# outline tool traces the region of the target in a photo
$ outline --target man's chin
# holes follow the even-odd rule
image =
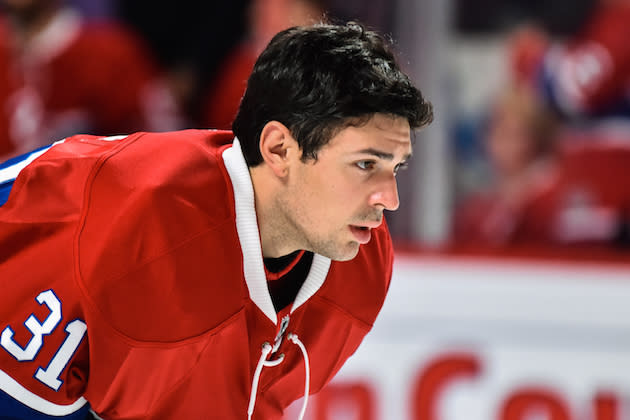
[[[340,261],[338,262],[348,261],[354,259],[357,255],[359,251],[360,244],[354,241],[347,244],[343,249],[339,249],[332,252],[320,253],[334,261]]]

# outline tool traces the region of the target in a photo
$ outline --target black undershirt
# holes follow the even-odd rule
[[[313,258],[313,252],[304,252],[300,259],[291,270],[279,278],[267,281],[269,290],[275,310],[279,312],[294,301],[309,272]],[[271,273],[278,273],[282,271],[292,263],[302,251],[297,251],[293,253],[279,258],[264,258],[265,269]]]

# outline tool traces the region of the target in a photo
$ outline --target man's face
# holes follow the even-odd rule
[[[371,237],[371,230],[382,223],[384,209],[395,210],[399,204],[396,173],[411,155],[410,126],[405,118],[376,114],[367,124],[357,127],[347,127],[334,136],[317,154],[317,159],[303,162],[298,159],[292,162],[286,192],[280,196],[278,206],[284,213],[289,225],[287,230],[301,247],[336,260],[348,260],[355,257],[361,244],[367,243]]]

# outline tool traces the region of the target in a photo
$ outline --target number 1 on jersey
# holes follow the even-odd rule
[[[87,326],[83,321],[76,319],[68,324],[64,330],[69,334],[51,361],[46,369],[39,368],[34,377],[56,391],[58,390],[62,383],[59,376],[78,348],[82,339],[86,332]]]

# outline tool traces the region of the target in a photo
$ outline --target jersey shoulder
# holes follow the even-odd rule
[[[233,198],[226,172],[221,159],[221,151],[230,145],[233,138],[230,132],[221,132],[206,130],[186,130],[164,133],[139,133],[131,136],[97,163],[86,183],[86,193],[81,233],[80,252],[87,253],[106,237],[108,247],[128,248],[140,239],[150,241],[138,247],[136,259],[147,260],[184,241],[202,230],[211,228],[233,218]],[[86,267],[91,262],[85,260]]]
[[[233,314],[239,306],[242,296],[226,276],[240,274],[241,255],[234,219],[234,200],[230,182],[221,157],[222,151],[231,145],[232,133],[204,130],[187,130],[168,133],[143,133],[123,145],[96,166],[86,188],[86,201],[77,242],[79,282],[90,302],[116,330],[130,337],[145,341],[174,341],[201,333],[219,323],[225,314]]]

